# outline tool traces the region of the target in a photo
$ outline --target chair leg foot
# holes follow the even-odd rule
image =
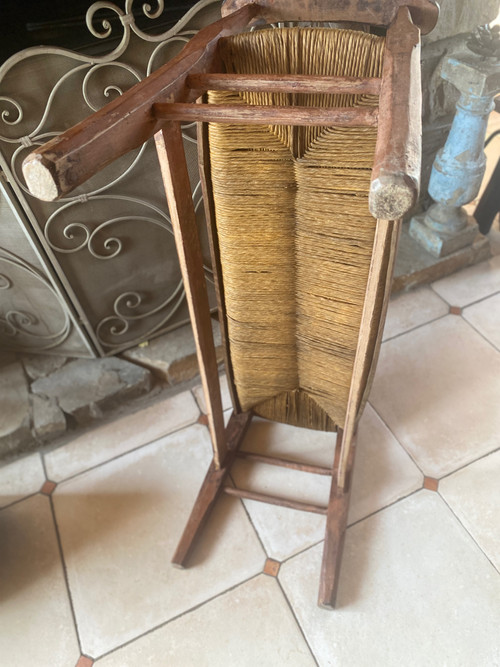
[[[240,414],[232,414],[225,432],[227,447],[227,453],[222,466],[217,469],[213,460],[210,466],[199,492],[187,523],[172,560],[172,564],[180,568],[186,567],[198,536],[201,532],[207,521],[220,493],[224,481],[234,460],[237,450],[243,439],[251,420],[252,414],[248,412]]]
[[[339,428],[338,434],[328,510],[320,580],[320,586],[318,600],[318,605],[323,608],[334,609],[335,607],[346,527],[350,496],[352,472],[354,460],[355,446],[351,447],[347,468],[346,485],[342,488],[338,487],[337,476],[343,433]]]

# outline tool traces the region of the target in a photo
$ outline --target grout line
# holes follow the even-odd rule
[[[215,600],[227,594],[262,575],[261,570],[255,574],[214,595],[165,621],[154,626],[140,634],[104,653],[94,658],[95,661],[99,660],[110,655],[123,648],[130,645],[179,619],[188,615]]]
[[[306,645],[316,666],[319,667],[319,663],[315,655],[303,629],[297,617],[294,609],[279,579],[279,572],[277,577],[275,577],[277,584],[289,608],[293,618]]]
[[[396,435],[392,429],[378,411],[370,400],[370,397],[368,397],[368,402],[378,417],[391,434],[401,447],[406,453],[410,459],[425,478],[426,474],[410,452],[406,448]]]
[[[195,387],[191,387],[189,390],[196,405],[196,406],[201,414],[207,414],[203,410],[194,392],[194,389],[196,389],[201,385],[196,385]],[[202,391],[203,393],[203,388]]]
[[[255,525],[249,512],[247,508],[243,498],[238,498],[239,503],[242,505],[245,514],[253,530],[264,553],[266,558],[271,558],[265,547],[258,530]],[[228,476],[236,489],[237,485],[230,470]]]
[[[450,308],[452,304],[449,303],[445,297],[438,293],[436,289],[434,288],[434,282],[436,282],[438,281],[435,281],[431,283],[429,283],[429,286],[434,293],[440,298],[441,298]],[[465,267],[463,268],[468,268],[466,267]]]
[[[480,337],[492,347],[495,351],[500,352],[500,349],[490,340],[472,323],[462,315],[462,318],[467,325],[471,327],[471,329],[477,333]]]
[[[196,420],[173,430],[152,440],[126,451],[118,454],[97,464],[91,466],[61,479],[57,483],[58,485],[73,479],[90,471],[92,471],[100,467],[141,449],[154,444],[162,439],[179,433],[183,430],[189,428],[198,424],[197,419],[199,418],[199,414]]]
[[[463,464],[439,478],[439,482],[447,478],[481,460],[491,455],[500,451],[500,447],[497,448],[489,452],[484,453],[471,461]]]
[[[488,555],[484,550],[475,537],[470,531],[459,516],[438,489],[438,493],[441,499],[448,508],[453,516],[456,520],[459,525],[467,534],[476,547],[478,548],[480,552],[492,566],[496,572],[500,573],[500,571],[495,565]]]
[[[447,312],[442,315],[408,329],[395,335],[385,339],[384,338],[382,342],[383,344],[401,337],[409,333],[424,327],[430,324],[445,318],[445,317],[449,315],[449,312]]]
[[[362,522],[379,514],[387,509],[391,508],[400,502],[405,500],[415,495],[425,489],[423,487],[419,487],[403,496],[381,507],[367,515],[358,519],[347,525],[346,530],[355,526]]]
[[[463,305],[461,308],[464,309],[481,302],[487,299],[500,293],[500,290],[495,290],[495,291]],[[450,302],[434,288],[434,283],[429,283],[429,286],[436,295],[444,301],[448,305],[450,306],[457,305]],[[478,265],[469,265],[469,267],[463,267],[464,269],[473,267]],[[489,261],[488,259],[483,261]],[[453,273],[449,275],[454,275]]]
[[[368,397],[367,403],[374,412],[377,417],[382,423],[392,436],[408,459],[418,470],[422,474],[424,478],[427,476],[416,461],[402,443],[393,431],[375,408]]]
[[[64,578],[74,626],[78,647],[81,655],[84,653],[82,647],[78,627],[75,610],[70,588],[67,570],[59,529],[56,518],[52,494],[48,498],[49,500],[56,536],[59,552]]]
[[[39,494],[40,494],[40,490],[21,497],[1,507],[0,508],[0,512],[4,510],[12,507],[18,504]]]
[[[464,309],[482,302],[490,298],[499,294],[500,294],[500,290],[497,290],[492,293],[482,297],[463,306],[462,305],[462,309]]]

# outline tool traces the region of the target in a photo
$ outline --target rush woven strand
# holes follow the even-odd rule
[[[275,420],[326,430],[343,427],[360,325],[376,223],[368,211],[367,199],[377,130],[366,127],[306,127],[211,124],[209,130],[211,174],[226,307],[230,353],[235,387],[241,407]],[[384,38],[356,31],[315,28],[285,28],[255,31],[224,40],[222,54],[228,72],[247,73],[313,74],[337,76],[381,76]],[[210,92],[209,101],[215,104],[237,104],[325,106],[377,105],[377,97],[365,95],[328,95]]]

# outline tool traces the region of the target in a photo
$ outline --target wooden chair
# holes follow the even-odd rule
[[[23,171],[32,194],[48,201],[70,191],[112,161],[154,134],[193,326],[213,448],[213,459],[172,562],[184,568],[197,538],[220,492],[327,515],[319,598],[320,606],[334,607],[348,507],[355,450],[354,435],[368,393],[379,350],[402,215],[417,202],[420,164],[420,32],[429,33],[437,20],[438,8],[433,0],[388,0],[364,4],[351,0],[225,0],[222,19],[199,32],[175,59],[82,123],[34,152],[25,160]],[[298,425],[338,431],[333,470],[245,453],[246,458],[333,477],[328,507],[320,507],[223,485],[253,414]],[[263,261],[259,250],[249,258],[242,250],[255,244],[267,228],[261,220],[255,232],[238,215],[239,192],[224,165],[235,165],[236,172],[253,167],[233,160],[247,159],[248,134],[229,145],[242,126],[247,133],[255,124],[266,130],[255,135],[256,179],[268,158],[273,178],[280,179],[283,169],[301,182],[281,186],[293,207],[301,192],[326,174],[346,176],[348,183],[363,179],[363,186],[352,185],[348,195],[356,205],[356,215],[346,211],[329,233],[324,226],[331,216],[317,212],[319,229],[312,229],[305,206],[289,228],[290,215],[277,210],[265,241],[259,245],[264,255],[282,233],[282,239]],[[359,76],[304,71],[306,56],[288,56],[293,71],[247,71],[248,52],[243,52],[243,72],[230,59],[239,48],[252,49],[256,39],[267,39],[282,56],[276,40],[317,39],[313,33],[289,32],[270,36],[255,28],[262,23],[303,22],[358,23],[374,27],[378,38],[359,31],[348,34],[353,44],[363,40],[379,44],[379,73]],[[199,121],[200,164],[226,356],[226,367],[235,410],[225,428],[201,251],[181,135],[180,122]],[[340,142],[344,127],[348,136],[361,135],[356,145],[362,152],[373,136],[373,165],[364,185],[366,168],[342,172],[336,159],[326,164],[304,160],[309,146],[322,151],[324,137]],[[290,298],[296,305],[296,312],[280,306],[289,296],[269,297],[269,284],[278,284],[286,292],[290,283],[299,285]],[[343,197],[326,180],[318,186],[327,206]],[[280,339],[282,310],[294,337],[284,353]],[[321,251],[312,289],[300,271],[303,263],[307,275]],[[300,233],[279,261],[274,257],[295,233],[295,223]],[[340,267],[332,285],[321,283],[332,266]],[[310,292],[316,292],[321,314],[315,312]],[[272,264],[275,260],[283,263],[284,281]],[[366,237],[357,239],[357,228],[368,230]],[[362,256],[352,268],[349,254]],[[348,226],[353,239],[341,236]],[[308,245],[310,239],[324,239],[318,244]],[[278,168],[270,164],[280,154]],[[244,313],[237,309],[245,298]],[[261,325],[258,317],[272,318]],[[290,151],[290,163],[282,148]]]

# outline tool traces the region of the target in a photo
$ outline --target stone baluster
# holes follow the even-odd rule
[[[410,235],[435,257],[443,257],[472,244],[479,228],[474,219],[470,217],[462,207],[477,196],[485,170],[484,140],[489,115],[494,106],[493,98],[500,90],[500,62],[497,55],[490,57],[476,53],[466,53],[446,58],[443,62],[441,76],[461,91],[456,113],[445,145],[438,153],[433,165],[428,191],[435,202],[425,213],[414,217],[410,224]]]

